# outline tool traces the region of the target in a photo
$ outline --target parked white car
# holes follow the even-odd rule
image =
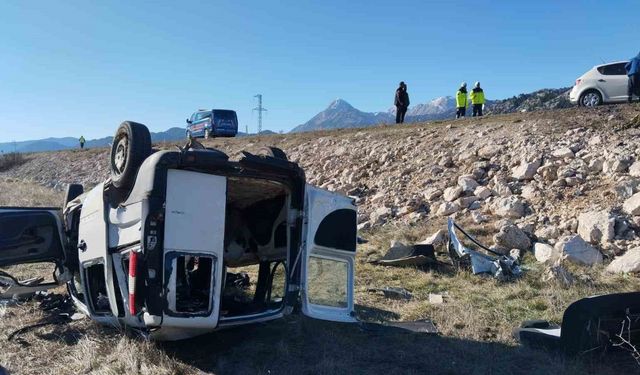
[[[596,66],[577,79],[575,85],[570,93],[570,99],[571,103],[587,107],[594,107],[602,104],[617,103],[622,103],[628,101],[628,79],[625,68],[628,61],[620,61]]]
[[[48,208],[0,207],[0,267],[24,263],[51,262],[56,265],[55,282],[47,285],[24,285],[2,270],[1,276],[14,282],[12,293],[23,293],[65,283],[77,309],[101,323],[135,329],[161,340],[183,339],[221,328],[277,319],[294,311],[297,306],[309,317],[344,322],[354,322],[354,265],[356,246],[356,207],[353,199],[306,184],[304,171],[295,163],[288,161],[284,152],[276,148],[266,148],[259,156],[246,152],[240,160],[232,161],[221,151],[201,147],[152,153],[148,129],[142,124],[125,121],[115,134],[111,154],[111,178],[84,193],[81,185],[69,185],[63,209]],[[242,267],[259,265],[255,282],[250,289],[248,276],[241,273]]]

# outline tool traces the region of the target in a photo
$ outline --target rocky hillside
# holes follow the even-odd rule
[[[620,254],[640,260],[640,108],[636,105],[620,105],[588,110],[576,108],[412,125],[388,126],[320,132],[211,140],[208,145],[224,150],[233,158],[239,157],[241,150],[256,150],[263,145],[277,145],[305,168],[309,182],[330,190],[342,192],[355,198],[359,207],[359,226],[362,230],[378,228],[383,225],[413,225],[432,222],[439,227],[449,215],[463,222],[484,226],[487,233],[494,235],[492,246],[505,253],[513,249],[533,251],[540,262],[563,257],[578,263],[592,264],[610,260]],[[25,163],[1,174],[0,178],[35,180],[43,184],[60,188],[67,182],[81,182],[89,186],[107,177],[107,149],[29,154]]]
[[[492,101],[487,104],[488,111],[495,114],[499,114],[517,112],[528,112],[536,110],[543,110],[565,108],[573,106],[569,101],[569,94],[571,87],[566,88],[552,89],[543,89],[531,93],[518,95],[508,99]]]

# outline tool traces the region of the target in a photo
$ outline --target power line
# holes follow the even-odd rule
[[[253,96],[258,98],[258,107],[254,108],[253,111],[258,111],[258,135],[262,130],[262,112],[264,112],[268,110],[262,106],[262,94],[256,94],[258,95]]]

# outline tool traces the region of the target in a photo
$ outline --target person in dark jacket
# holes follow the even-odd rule
[[[394,104],[396,107],[396,124],[402,124],[404,121],[405,115],[407,111],[408,107],[410,103],[409,98],[407,91],[407,86],[404,82],[400,82],[398,89],[396,90]]]
[[[640,52],[636,57],[632,58],[625,66],[626,71],[628,76],[628,102],[632,102],[632,97],[635,93],[635,95],[640,96]]]

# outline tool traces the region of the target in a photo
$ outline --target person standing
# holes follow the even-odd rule
[[[465,117],[466,113],[466,107],[468,106],[467,89],[466,90],[467,85],[464,81],[460,86],[460,87],[456,94],[456,119],[463,117]]]
[[[84,147],[85,142],[85,138],[81,135],[81,137],[79,139],[80,148],[83,149]]]
[[[632,96],[635,94],[640,96],[640,52],[636,57],[632,58],[625,66],[628,78],[628,102],[631,103],[632,101]]]
[[[483,107],[485,103],[485,98],[483,90],[480,86],[480,82],[476,82],[470,96],[473,112],[472,116],[474,117],[479,116],[483,116]]]
[[[404,82],[400,82],[399,86],[396,91],[394,104],[396,107],[396,124],[402,124],[404,121],[405,115],[407,111],[408,107],[410,103],[409,98],[407,91],[407,86]]]

